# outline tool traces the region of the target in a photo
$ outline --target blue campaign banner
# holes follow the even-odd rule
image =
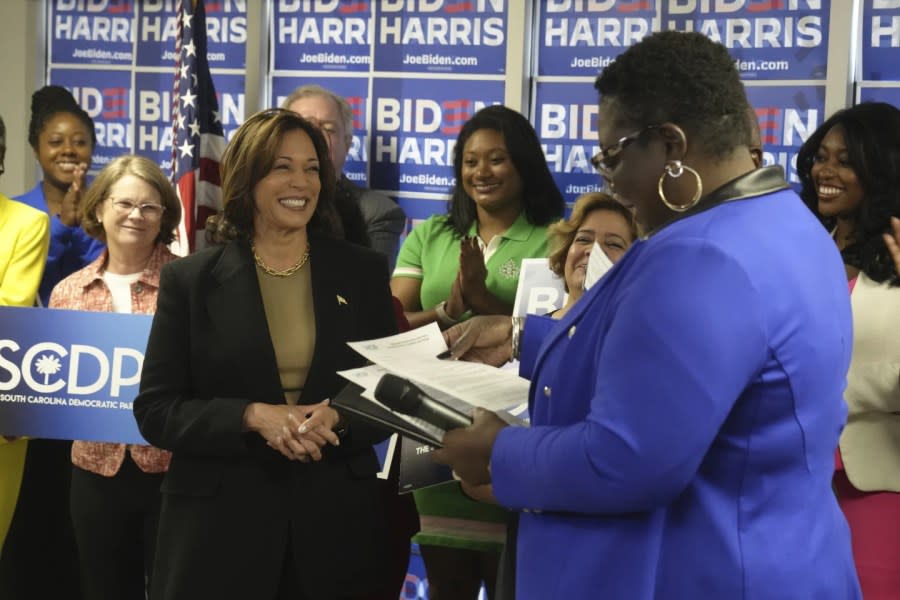
[[[154,160],[165,173],[170,173],[172,168],[172,96],[174,73],[174,68],[172,72],[145,72],[139,71],[135,73],[135,89],[136,105],[134,129],[135,153]],[[230,139],[244,119],[245,104],[244,83],[243,75],[224,73],[213,73],[212,75],[217,94],[220,118],[223,124],[226,140]]]
[[[367,187],[368,176],[367,172],[369,135],[367,126],[369,105],[368,98],[369,79],[365,77],[307,77],[273,76],[272,81],[272,106],[280,107],[293,90],[302,85],[317,84],[346,99],[350,105],[353,113],[353,137],[344,167],[344,173],[350,180],[363,187]]]
[[[132,98],[130,71],[114,70],[90,70],[74,68],[54,68],[50,70],[49,83],[63,86],[71,92],[75,99],[94,121],[97,140],[97,144],[94,150],[91,170],[96,171],[121,154],[131,152],[132,142],[131,119],[130,115]]]
[[[49,62],[59,64],[90,64],[131,65],[133,61],[134,21],[134,4],[132,0],[54,0],[50,5],[48,29]]]
[[[537,52],[537,71],[539,76],[595,76],[619,54],[627,48],[658,28],[653,26],[657,11],[655,0],[547,0],[539,2]]]
[[[742,78],[750,80],[822,80],[826,79],[830,0],[662,0],[662,30],[697,31],[726,46],[734,57]]]
[[[146,443],[140,435],[132,411],[132,402],[137,393],[152,316],[26,308],[0,307],[0,391],[0,435],[133,443]]]
[[[134,149],[135,153],[155,161],[166,174],[172,173],[172,143],[173,139],[172,118],[172,102],[174,71],[164,73],[139,71],[135,73],[135,88],[136,104],[134,130],[135,145]]]
[[[859,96],[859,102],[883,102],[891,104],[896,107],[900,108],[900,85],[889,87],[861,87],[858,92]]]
[[[365,0],[275,0],[270,27],[271,33],[271,54],[274,58],[274,70],[322,70],[368,72],[370,64],[372,3]]]
[[[825,86],[746,86],[747,97],[756,112],[760,126],[765,165],[779,164],[784,169],[787,181],[799,191],[800,181],[796,171],[796,160],[799,149],[825,119],[824,110]]]
[[[402,197],[397,199],[398,204],[402,207],[407,217],[409,225],[408,231],[434,214],[443,214],[447,213],[449,196],[447,198],[436,200],[417,198],[406,198]]]
[[[900,81],[900,61],[898,61],[898,48],[900,48],[900,0],[865,0],[863,6],[862,65],[862,79],[880,81]]]
[[[207,56],[211,69],[222,68],[244,68],[246,64],[247,18],[247,0],[205,0],[207,39]],[[138,4],[137,31],[137,66],[175,65],[175,47],[177,32],[176,0],[142,0]]]
[[[507,33],[507,13],[506,0],[380,0],[378,7],[375,32],[375,70],[382,71],[482,74],[487,75],[501,75],[505,73]]]
[[[386,190],[448,194],[454,182],[452,165],[455,140],[464,123],[478,110],[486,105],[502,103],[504,96],[503,81],[489,81],[396,78],[375,78],[373,82],[374,120],[369,153],[372,169],[371,188]]]
[[[580,194],[601,190],[602,179],[589,161],[599,150],[597,127],[598,104],[599,96],[590,81],[578,82],[540,82],[536,84],[534,112],[532,120],[542,145],[546,159],[555,180],[567,203],[572,203]]]
[[[244,121],[246,109],[245,84],[244,75],[240,74],[220,73],[213,70],[212,77],[219,106],[219,117],[222,123],[226,141],[230,140],[233,135]]]

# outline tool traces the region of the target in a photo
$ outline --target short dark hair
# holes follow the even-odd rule
[[[336,181],[327,143],[318,127],[291,111],[280,109],[269,109],[254,114],[241,125],[228,144],[221,160],[223,212],[207,220],[207,237],[213,242],[221,242],[234,239],[252,239],[254,232],[254,217],[256,210],[252,194],[253,187],[271,171],[278,148],[286,133],[299,129],[307,133],[312,141],[319,163],[320,190],[316,209],[308,227],[310,235],[320,235],[326,237],[343,238],[343,230],[334,202]]]
[[[447,225],[460,237],[467,235],[471,226],[477,219],[476,203],[465,191],[462,182],[462,167],[464,147],[470,136],[480,129],[491,129],[501,133],[511,160],[522,182],[522,210],[528,222],[533,225],[546,225],[562,217],[565,209],[565,202],[554,181],[536,133],[533,127],[523,115],[503,105],[491,105],[481,109],[464,124],[459,134],[454,148],[453,163],[455,182],[449,203]]]
[[[859,180],[864,193],[864,199],[855,217],[856,221],[855,240],[841,252],[845,264],[858,268],[875,281],[900,285],[900,279],[881,235],[890,231],[890,216],[900,217],[900,110],[887,103],[873,102],[860,104],[837,112],[824,122],[805,142],[798,153],[797,170],[802,185],[801,196],[804,202],[829,231],[836,225],[836,219],[823,217],[818,209],[818,199],[811,171],[815,157],[824,138],[836,125],[842,127],[850,166]]]
[[[63,113],[71,114],[81,121],[90,133],[92,149],[96,147],[97,142],[94,122],[87,112],[79,106],[70,92],[65,87],[54,85],[48,85],[32,93],[31,112],[28,134],[28,140],[31,147],[37,152],[40,133],[51,119],[58,114]]]
[[[726,157],[738,146],[745,145],[751,134],[747,117],[748,103],[743,85],[733,59],[724,46],[699,33],[667,31],[649,35],[617,57],[596,79],[595,87],[601,96],[601,102],[612,100],[635,128],[670,122],[681,126],[703,154],[716,158]]]

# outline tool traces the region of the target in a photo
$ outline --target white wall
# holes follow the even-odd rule
[[[5,163],[6,170],[0,181],[0,190],[8,196],[17,195],[31,188],[36,183],[36,169],[32,151],[27,141],[27,131],[30,114],[30,95],[43,84],[43,30],[44,0],[5,0],[0,3],[0,27],[3,33],[0,37],[0,62],[4,76],[0,93],[0,113],[7,127],[7,149]]]

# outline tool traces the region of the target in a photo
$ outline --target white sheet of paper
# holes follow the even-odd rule
[[[447,349],[442,335],[436,323],[431,324],[403,333],[379,339],[348,343],[348,345],[370,361],[400,376],[461,400],[472,406],[482,407],[495,412],[527,401],[529,382],[515,373],[482,364],[462,361],[437,359],[436,355]]]
[[[613,264],[597,242],[595,240],[588,262],[584,282],[584,289],[587,290],[612,268]]]

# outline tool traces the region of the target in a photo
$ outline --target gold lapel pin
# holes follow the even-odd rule
[[[336,295],[337,302],[340,306],[342,304],[344,305],[348,304],[347,303],[346,299],[342,296],[338,294],[339,295]]]

